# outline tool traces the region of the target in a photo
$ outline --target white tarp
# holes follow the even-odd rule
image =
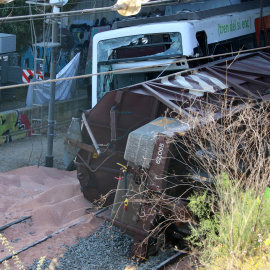
[[[26,101],[26,106],[32,106],[32,104],[44,104],[49,102],[50,96],[50,83],[43,83],[45,84],[33,85],[29,85],[28,90]],[[66,80],[62,81],[56,81],[55,98],[56,101],[70,99],[75,90],[75,80]],[[78,53],[56,76],[57,79],[71,77],[76,75],[78,69],[80,57],[80,53]],[[35,101],[33,98],[33,92],[34,93]]]

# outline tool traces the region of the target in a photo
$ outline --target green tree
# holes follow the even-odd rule
[[[21,19],[23,20],[12,22],[14,21],[0,22],[0,33],[13,34],[17,35],[16,36],[16,43],[17,52],[19,53],[23,51],[26,47],[26,45],[31,45],[31,33],[30,22],[29,20],[25,20]],[[26,4],[24,0],[16,0],[13,2],[8,4],[2,5],[0,5],[0,17],[3,18],[9,16],[18,16],[29,15],[29,9],[28,4]],[[39,27],[43,24],[42,19],[35,21],[35,27]],[[37,10],[34,8],[32,8],[32,12],[33,14],[37,14]]]
[[[27,19],[23,20],[14,22],[10,21],[4,22],[0,22],[0,33],[15,34],[17,42],[16,43],[17,52],[20,53],[24,51],[28,45],[32,44],[31,36],[31,32],[30,21]],[[0,4],[0,17],[3,18],[9,16],[18,16],[29,15],[29,6],[25,0],[16,0],[13,2],[6,5]],[[37,35],[42,34],[43,17],[35,18],[34,23]],[[64,11],[68,11],[75,7],[79,0],[70,0],[67,5],[64,6]],[[32,8],[32,14],[42,13],[44,7],[36,5],[32,5],[31,10]],[[48,5],[45,12],[52,12],[52,8]]]

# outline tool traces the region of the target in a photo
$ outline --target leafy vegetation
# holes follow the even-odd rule
[[[0,23],[0,33],[14,34],[16,35],[17,45],[17,52],[22,52],[23,50],[26,46],[27,45],[31,44],[31,35],[30,22],[25,20],[23,20],[19,22],[11,22],[9,21]],[[29,8],[25,1],[21,0],[17,0],[13,2],[2,6],[0,10],[0,16],[1,18],[9,16],[18,16],[29,15]],[[37,23],[40,27],[42,25],[42,21],[38,19]],[[33,8],[33,13],[35,14],[37,13]]]
[[[31,45],[32,41],[31,40],[31,35],[30,20],[23,19],[17,22],[6,21],[8,22],[0,22],[0,33],[15,34],[17,41],[17,52],[19,53],[24,51],[27,45]],[[1,5],[0,12],[0,18],[11,16],[18,16],[29,15],[29,8],[28,4],[26,4],[24,0],[17,0],[13,2],[5,5]],[[37,34],[42,33],[43,17],[39,18],[36,18],[34,22]],[[72,0],[64,7],[64,11],[68,11],[76,6],[77,2],[76,0]],[[37,14],[42,13],[43,9],[42,7],[32,5],[32,14]],[[51,7],[47,7],[47,12],[51,12]]]
[[[270,183],[270,161],[269,152],[270,148],[269,133],[269,103],[262,106],[251,106],[233,117],[229,115],[219,123],[211,121],[203,128],[193,130],[188,137],[189,145],[186,144],[200,168],[206,171],[212,181],[211,185],[206,186],[201,192],[196,193],[190,197],[189,208],[194,215],[194,219],[191,223],[191,236],[187,237],[194,253],[198,255],[203,269],[270,269],[270,199],[266,192]],[[199,149],[203,151],[203,155],[195,155]]]
[[[207,267],[207,269],[218,269],[218,266],[223,265],[224,269],[229,268],[249,269],[247,268],[239,268],[240,266],[259,267],[259,265],[263,267],[268,264],[270,267],[270,217],[269,219],[270,206],[269,199],[262,196],[258,196],[252,188],[245,191],[241,190],[235,181],[229,181],[227,175],[223,174],[217,181],[219,182],[215,195],[205,192],[201,195],[197,194],[193,195],[190,199],[189,207],[199,221],[197,225],[192,227],[192,234],[187,239],[200,254],[201,260]],[[203,247],[203,252],[199,251]]]

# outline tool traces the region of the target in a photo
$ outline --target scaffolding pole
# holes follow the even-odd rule
[[[50,97],[49,104],[48,121],[47,142],[47,153],[45,159],[45,166],[48,167],[53,167],[53,147],[54,133],[55,121],[54,117],[55,115],[55,94],[56,82],[51,82],[50,85]],[[56,44],[53,48],[52,46],[51,55],[50,77],[51,80],[56,79],[57,56],[58,48],[57,43],[58,41],[58,21],[56,17],[53,18],[52,27],[52,43]]]

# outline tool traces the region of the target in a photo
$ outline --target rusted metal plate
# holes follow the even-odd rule
[[[165,189],[164,184],[163,178],[165,172],[167,172],[170,154],[169,151],[170,145],[163,136],[159,136],[156,143],[153,153],[152,161],[149,170],[147,181],[148,188],[157,191],[161,192]]]
[[[128,134],[132,131],[154,119],[158,113],[159,108],[155,99],[150,96],[144,96],[126,92],[122,95],[120,100],[117,101],[117,91],[113,91],[104,96],[102,100],[90,111],[86,113],[87,121],[95,137],[98,144],[109,145],[108,150],[100,156],[88,152],[85,146],[81,148],[76,158],[76,162],[77,170],[84,195],[89,200],[93,202],[110,191],[117,188],[117,180],[114,178],[119,176],[120,166],[116,163],[125,164],[123,156],[126,144]],[[85,126],[82,130],[83,144],[92,144]],[[112,126],[110,112],[112,108],[115,108],[115,114],[114,125]],[[110,195],[105,204],[112,204],[114,195]],[[112,127],[113,127],[114,130],[112,139]],[[106,147],[101,148],[105,151]],[[86,163],[89,167],[87,169]]]

